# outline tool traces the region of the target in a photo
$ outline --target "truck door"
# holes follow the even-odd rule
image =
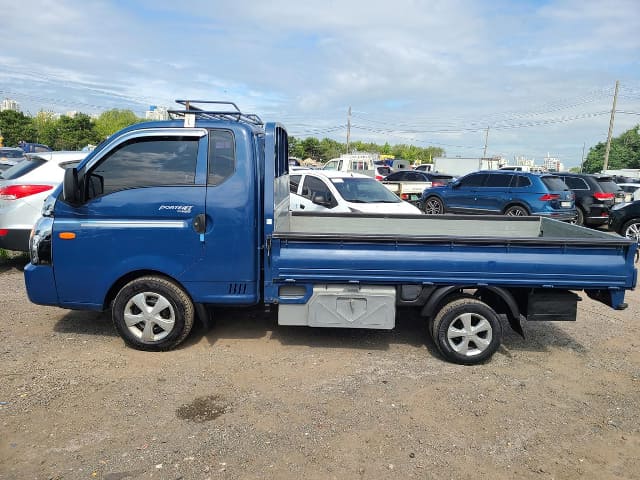
[[[102,304],[106,293],[118,279],[133,272],[146,271],[160,272],[185,283],[199,280],[203,274],[199,267],[205,254],[204,245],[197,231],[199,221],[205,213],[206,186],[207,130],[192,128],[161,128],[134,130],[119,136],[87,162],[78,174],[85,186],[85,199],[80,206],[71,206],[60,200],[56,208],[52,245],[54,271],[60,301],[69,304]]]

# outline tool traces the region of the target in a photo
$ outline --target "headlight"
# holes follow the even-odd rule
[[[41,217],[36,223],[32,229],[29,244],[30,260],[33,265],[51,264],[51,236],[53,223],[53,219],[49,217]]]

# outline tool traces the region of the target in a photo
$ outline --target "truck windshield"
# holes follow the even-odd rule
[[[393,193],[378,181],[370,178],[358,178],[351,177],[347,178],[337,178],[331,179],[331,181],[345,201],[355,203],[399,203],[401,200]]]

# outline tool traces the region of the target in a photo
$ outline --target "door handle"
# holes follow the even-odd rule
[[[305,209],[305,205],[300,205],[299,209],[300,208],[301,209]]]
[[[193,227],[196,232],[200,234],[204,234],[206,230],[206,216],[203,212],[203,214],[200,214],[195,217],[193,223]]]

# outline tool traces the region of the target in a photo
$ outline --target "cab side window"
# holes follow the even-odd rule
[[[328,208],[334,208],[337,204],[327,185],[321,180],[315,177],[307,175],[304,179],[303,182],[302,196],[314,203],[321,203],[328,202],[332,205]]]
[[[209,135],[208,177],[208,185],[220,185],[235,172],[236,166],[235,145],[233,132],[224,130],[210,130]]]
[[[301,175],[291,175],[289,176],[290,182],[290,192],[296,194],[297,194],[298,189],[301,178]]]
[[[178,137],[143,137],[130,140],[122,144],[104,158],[100,162],[89,174],[87,180],[88,198],[104,195],[127,189],[158,186],[189,185],[194,185],[199,142],[198,138]]]

